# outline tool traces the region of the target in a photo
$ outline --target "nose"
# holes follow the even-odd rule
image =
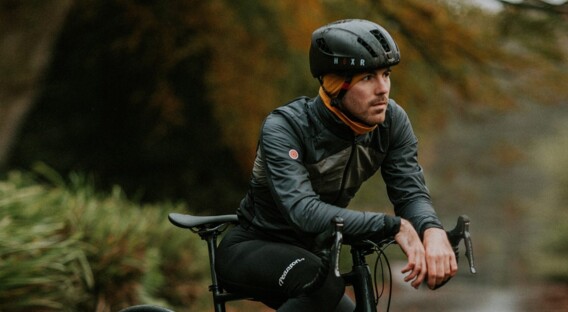
[[[376,79],[375,93],[378,95],[383,95],[389,93],[390,89],[390,78],[388,77],[381,77],[378,79]]]

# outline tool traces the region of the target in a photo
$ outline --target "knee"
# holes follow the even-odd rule
[[[310,293],[303,293],[289,299],[278,309],[279,312],[284,311],[292,311],[296,312],[301,311],[335,311],[345,292],[345,285],[342,279],[334,276],[330,274],[321,286]]]
[[[302,262],[301,270],[292,270],[285,279],[286,295],[288,298],[284,303],[277,311],[291,311],[295,312],[302,311],[334,311],[341,300],[345,292],[345,284],[343,278],[335,276],[331,270],[330,270],[321,284],[307,293],[303,286],[311,281],[316,275],[318,270],[322,264],[317,260]]]
[[[339,278],[332,274],[329,274],[326,278],[323,284],[312,292],[308,294],[304,294],[305,299],[311,303],[314,309],[322,311],[333,311],[338,304],[342,298],[345,292],[345,285],[343,279]]]
[[[338,303],[344,295],[345,291],[345,285],[343,279],[332,274],[329,274],[324,283],[320,288],[315,290],[313,294],[318,297],[322,298],[323,301],[328,300],[331,302]]]

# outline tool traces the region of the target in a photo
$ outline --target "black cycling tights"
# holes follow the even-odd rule
[[[273,242],[263,239],[262,234],[237,226],[228,232],[218,247],[216,267],[218,275],[227,290],[249,295],[278,311],[309,311],[350,312],[354,310],[354,305],[350,298],[345,295],[345,286],[343,280],[330,273],[321,287],[309,294],[299,294],[302,286],[312,280],[321,265],[320,259],[312,253],[299,247],[287,244]]]

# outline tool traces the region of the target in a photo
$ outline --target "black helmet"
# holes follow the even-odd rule
[[[353,73],[396,65],[400,62],[400,52],[394,40],[384,28],[377,24],[366,20],[351,19],[338,21],[324,26],[313,32],[309,56],[311,73],[315,77],[320,77],[329,73],[352,75]]]

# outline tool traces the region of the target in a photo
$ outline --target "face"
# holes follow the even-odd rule
[[[391,68],[384,68],[368,72],[364,78],[353,85],[345,94],[342,100],[342,109],[346,110],[352,115],[361,121],[370,126],[381,124],[385,119],[390,89],[390,78]]]

